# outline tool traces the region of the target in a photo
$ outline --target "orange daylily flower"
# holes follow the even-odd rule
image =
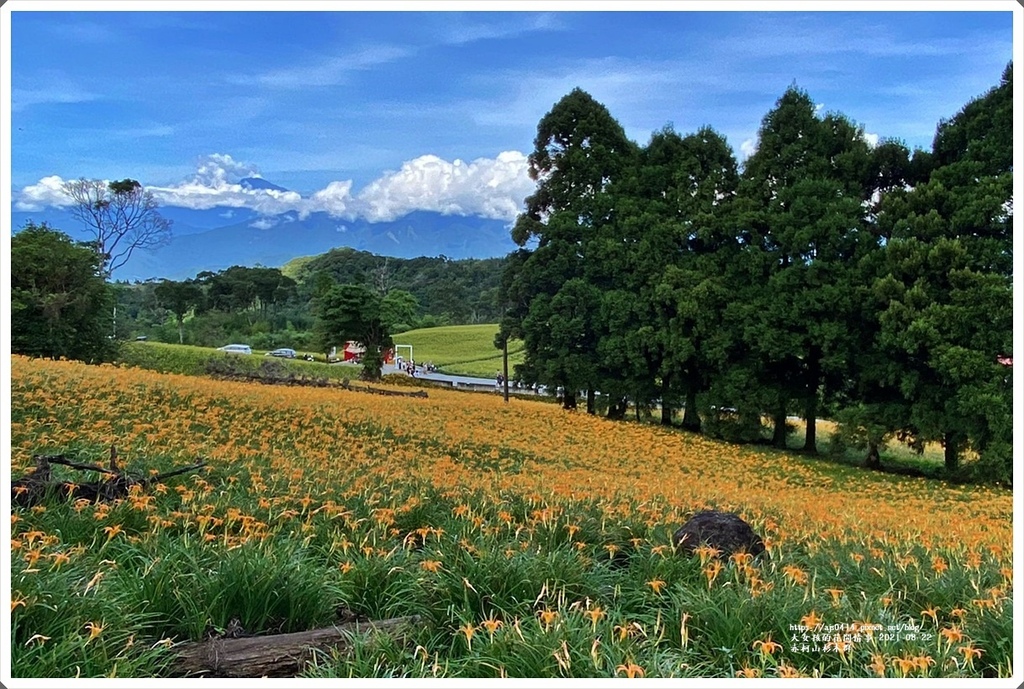
[[[782,649],[782,645],[776,642],[772,641],[770,633],[765,640],[755,640],[752,644],[752,648],[759,651],[763,655],[771,656],[777,651]]]
[[[873,654],[871,657],[872,661],[868,667],[879,677],[884,677],[886,668],[885,659],[881,654]]]
[[[431,572],[435,573],[441,569],[442,565],[441,561],[433,560],[425,560],[420,563],[420,567],[425,570]]]
[[[636,664],[631,661],[627,661],[627,663],[621,664],[616,667],[616,674],[623,673],[628,677],[626,678],[645,677],[645,672],[642,667]]]
[[[817,628],[822,623],[823,619],[813,610],[801,618],[800,623],[808,629],[813,630]]]
[[[86,629],[89,630],[89,637],[86,642],[87,644],[99,636],[104,631],[104,626],[98,623],[92,622],[88,622],[85,626]]]
[[[650,587],[656,594],[660,594],[661,589],[667,584],[663,580],[656,579],[649,581],[645,584]]]

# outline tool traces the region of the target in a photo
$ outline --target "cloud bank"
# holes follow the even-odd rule
[[[305,197],[294,191],[252,188],[239,184],[243,178],[261,176],[256,166],[220,153],[209,154],[197,161],[195,173],[180,183],[169,186],[146,186],[161,205],[201,210],[216,208],[246,208],[268,217],[294,211],[302,219],[315,212],[325,212],[333,217],[349,219],[362,218],[372,222],[391,221],[414,211],[432,211],[447,215],[477,216],[512,221],[521,210],[525,198],[535,190],[535,183],[529,178],[527,156],[519,151],[505,151],[492,158],[480,158],[467,162],[458,159],[447,161],[435,155],[424,155],[403,163],[399,170],[387,172],[355,193],[351,180],[332,181],[325,187]],[[71,201],[62,192],[63,178],[53,175],[26,186],[15,194],[15,209],[22,211],[37,211],[47,207],[68,207]]]

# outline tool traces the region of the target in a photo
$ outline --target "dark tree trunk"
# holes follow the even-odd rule
[[[773,430],[772,445],[778,448],[785,449],[787,445],[787,426],[786,428],[787,416],[785,401],[780,401],[773,417]]]
[[[564,386],[563,399],[563,409],[568,410],[573,410],[577,408],[577,401],[575,392],[570,393],[567,386]]]
[[[639,401],[637,400],[634,404],[635,415],[635,419],[637,422],[641,421],[641,413]]]
[[[682,425],[687,430],[700,433],[702,424],[700,417],[697,411],[696,394],[696,389],[692,387],[688,390],[686,400]]]
[[[880,469],[881,467],[879,447],[878,443],[869,440],[868,453],[865,462],[865,467],[871,469]]]
[[[594,389],[587,389],[587,413],[593,415],[596,413],[595,404],[596,406],[596,395]]]
[[[959,466],[959,456],[960,444],[959,437],[953,433],[946,433],[944,437],[944,458],[946,470],[951,473],[957,471]]]
[[[627,401],[623,398],[620,399],[610,404],[607,415],[607,418],[613,420],[620,420],[624,419],[627,407]]]
[[[805,441],[802,451],[806,453],[813,454],[817,454],[816,443],[816,425],[817,403],[816,397],[810,397],[807,401],[805,411],[806,426]]]
[[[674,410],[669,400],[669,389],[671,377],[668,373],[662,377],[660,389],[661,393],[661,424],[665,426],[671,426],[673,421]]]
[[[818,394],[818,387],[820,375],[820,362],[816,352],[811,353],[808,363],[807,396],[805,411],[806,428],[805,441],[802,451],[811,454],[817,454],[816,441],[816,425]]]

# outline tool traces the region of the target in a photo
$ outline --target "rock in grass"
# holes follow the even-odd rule
[[[743,519],[733,513],[709,510],[697,513],[673,534],[673,544],[687,554],[692,554],[701,544],[706,544],[721,551],[721,557],[725,558],[736,552],[746,552],[756,557],[766,552],[763,541]]]

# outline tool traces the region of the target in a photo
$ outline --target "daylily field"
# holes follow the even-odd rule
[[[234,383],[130,369],[12,357],[11,475],[25,474],[37,453],[101,464],[112,443],[130,470],[162,472],[206,458],[210,465],[113,504],[70,499],[12,512],[11,650],[14,676],[150,676],[166,673],[178,642],[201,640],[236,618],[249,633],[296,631],[332,625],[340,610],[373,619],[420,615],[420,623],[404,639],[366,638],[350,653],[321,657],[305,671],[308,676],[734,677],[739,676],[1009,676],[1012,671],[1012,495],[1007,491],[876,474],[819,460],[712,441],[678,431],[566,412],[550,404],[430,388],[428,398],[384,397],[353,391]],[[673,551],[670,534],[695,512],[708,507],[739,512],[765,539],[770,558],[717,558],[705,549],[691,559]],[[54,467],[64,480],[86,480],[86,474]]]

